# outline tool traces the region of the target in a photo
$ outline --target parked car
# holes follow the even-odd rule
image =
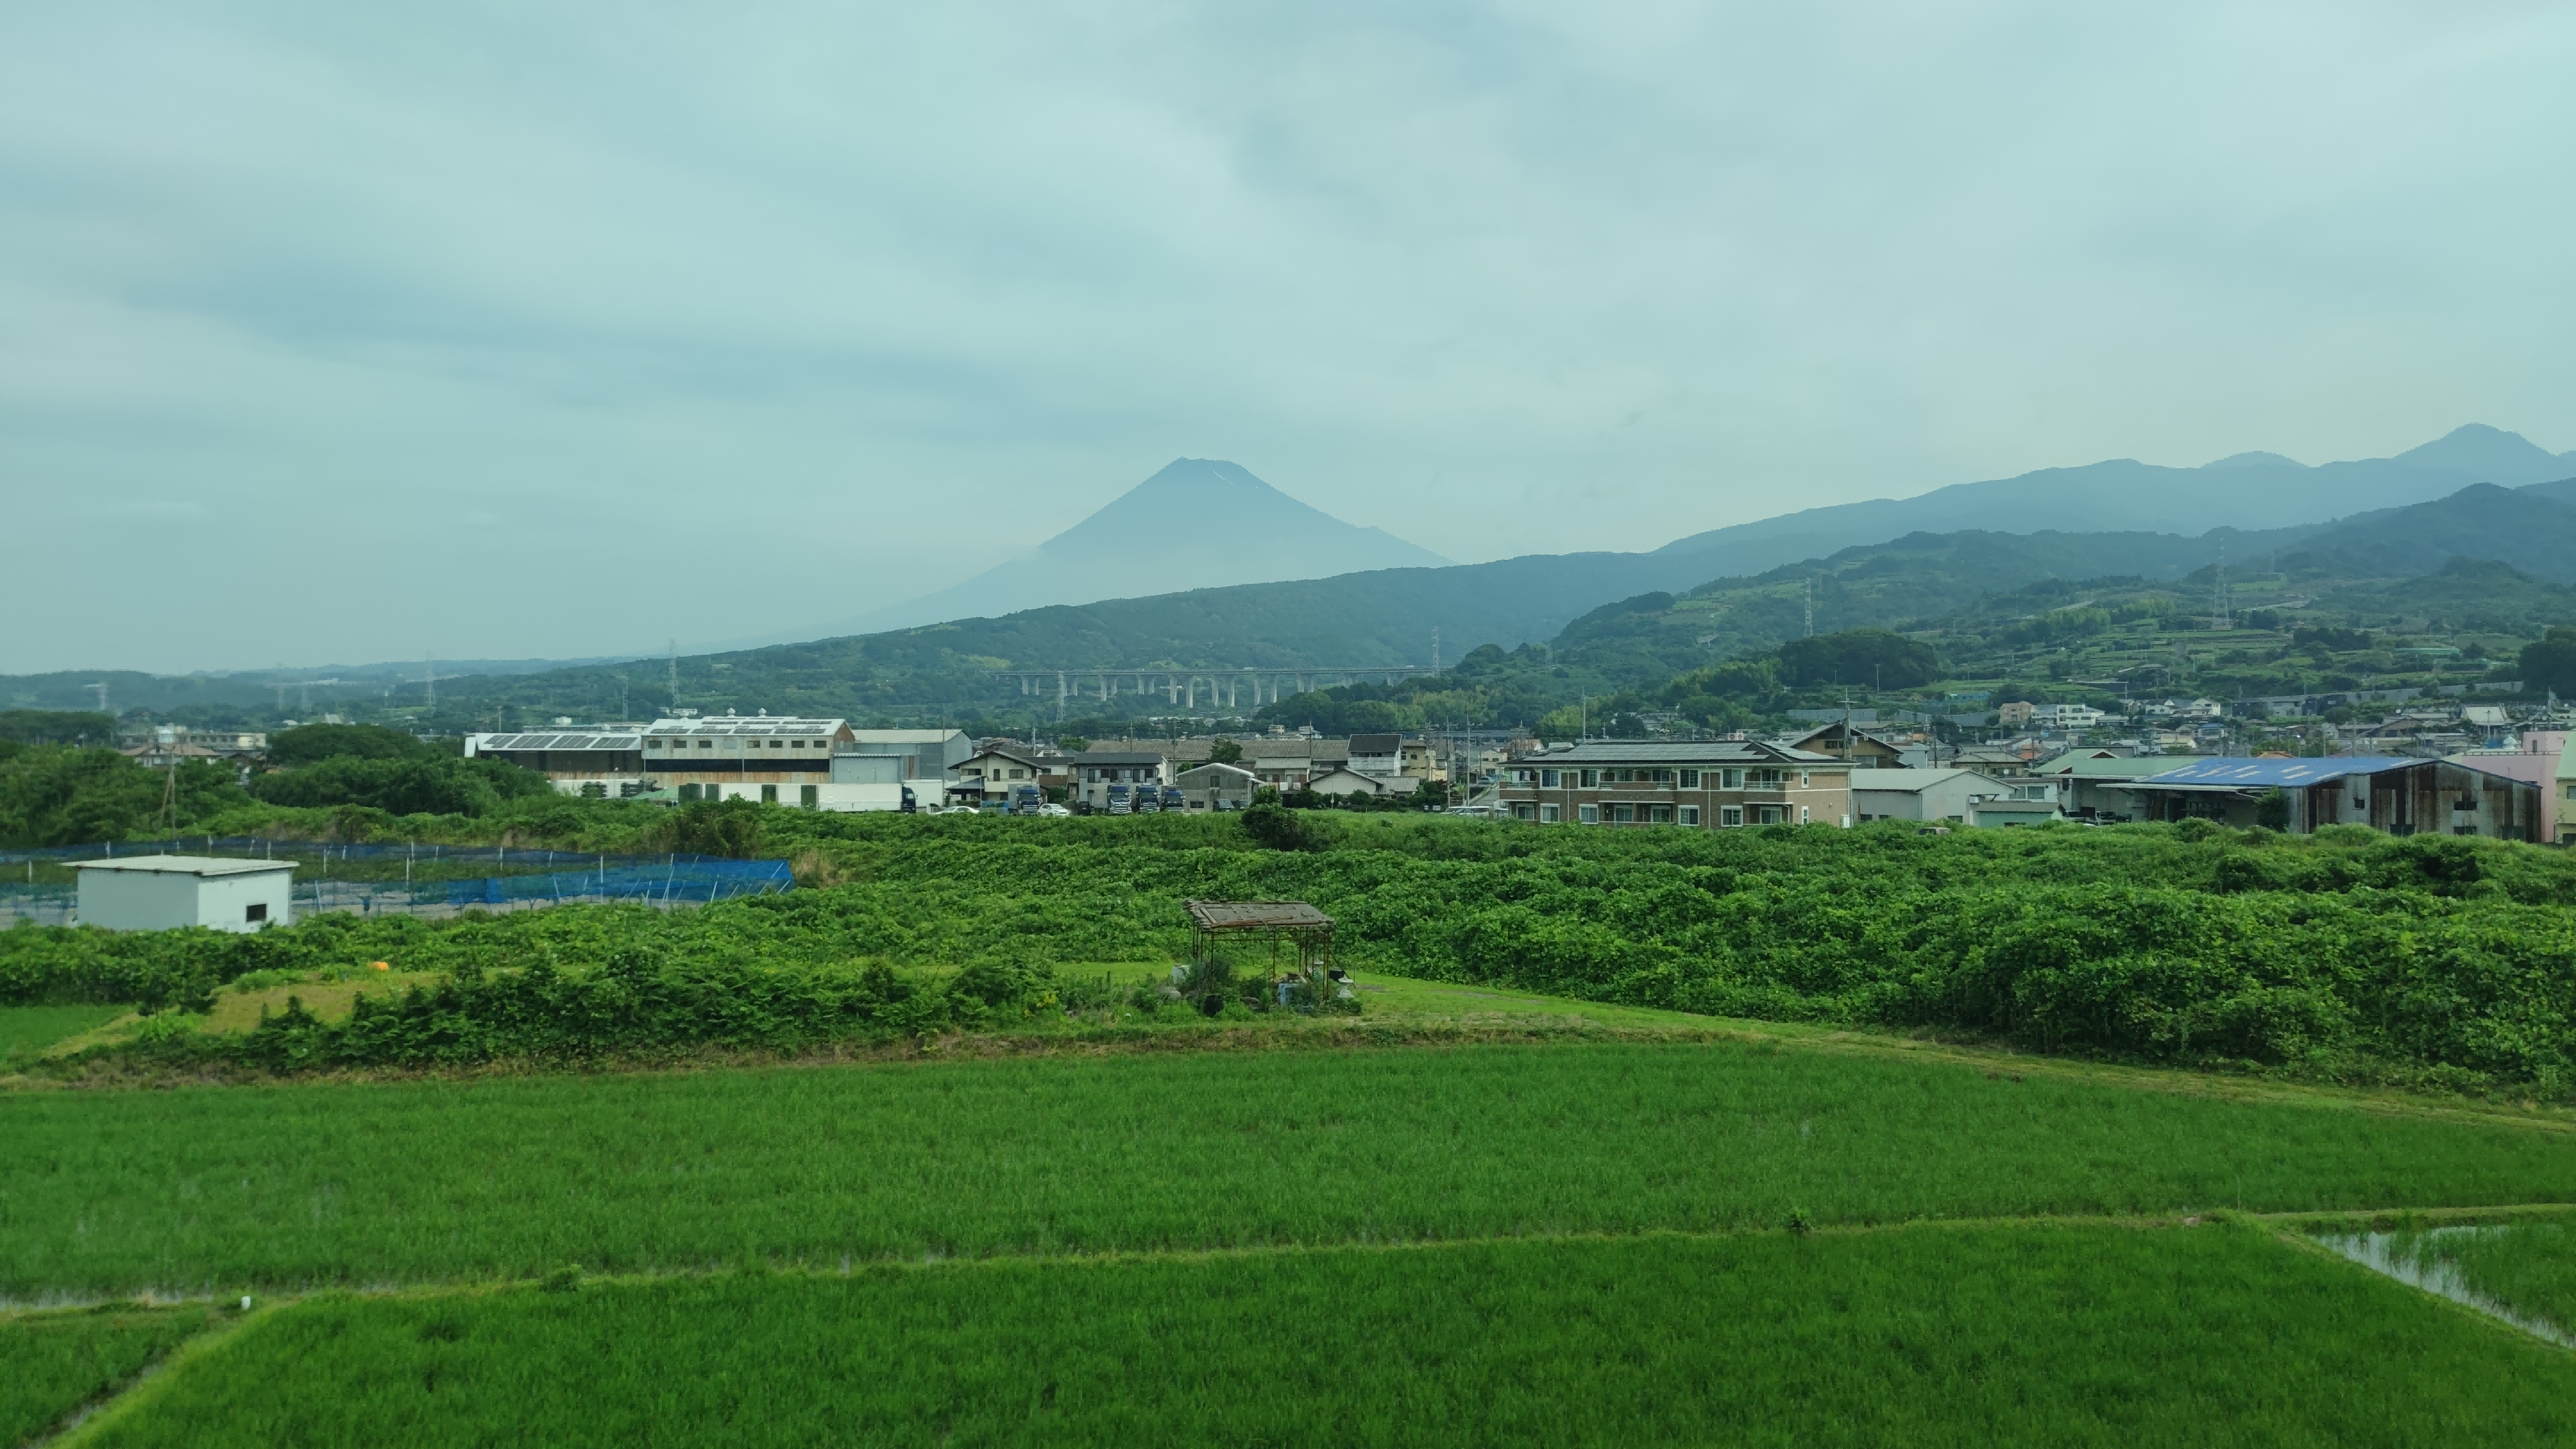
[[[1074,813],[1068,806],[1056,803],[1045,803],[1036,807],[1035,813],[1042,816],[1066,817]]]

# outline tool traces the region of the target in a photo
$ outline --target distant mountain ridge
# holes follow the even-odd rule
[[[1097,511],[1023,555],[947,589],[848,620],[833,631],[866,632],[972,617],[992,617],[1037,607],[1080,604],[1379,569],[1448,566],[1449,560],[1380,529],[1350,524],[1285,494],[1237,464],[1221,459],[1178,459]]]
[[[2513,488],[2576,475],[2576,451],[2555,455],[2511,432],[2475,423],[2394,457],[2310,466],[2272,453],[2241,453],[2198,468],[2172,468],[2121,459],[1942,488],[1914,497],[1828,506],[1696,534],[1664,545],[1655,554],[1700,556],[1712,574],[1742,575],[1920,532],[2137,532],[2196,536],[2218,527],[2258,530],[2297,526],[2443,498],[2482,481]]]

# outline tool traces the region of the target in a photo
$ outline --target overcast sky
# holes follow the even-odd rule
[[[1802,507],[2120,456],[2187,465],[2258,447],[2314,462],[2391,453],[2477,420],[2576,448],[2569,238],[2576,233],[2576,6],[2538,5],[1171,5],[1017,6],[80,3],[0,10],[0,671],[593,654],[822,625],[959,579],[1068,525],[1177,456],[1229,458],[1312,504],[1465,561],[1568,548],[1629,548]]]

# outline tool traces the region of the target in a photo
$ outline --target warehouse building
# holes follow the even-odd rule
[[[2328,824],[2359,824],[2395,835],[2444,834],[2548,843],[2557,826],[2545,789],[2536,783],[2453,760],[2404,757],[2224,758],[2201,759],[2125,787],[2142,803],[2136,818],[2159,821],[2205,818],[2243,829],[2257,824],[2260,809],[2277,791],[2286,810],[2286,830],[2304,834]]]
[[[642,732],[642,768],[653,789],[673,791],[681,802],[738,798],[811,808],[835,808],[825,789],[835,783],[835,751],[855,741],[847,720],[762,716],[675,717],[655,721]]]
[[[544,775],[561,793],[594,798],[631,798],[654,789],[644,768],[644,737],[630,727],[623,731],[597,732],[555,730],[539,733],[487,733],[466,735],[463,752],[467,757],[503,760]]]

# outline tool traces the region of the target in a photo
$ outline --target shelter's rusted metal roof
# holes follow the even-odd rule
[[[1332,928],[1334,920],[1305,902],[1258,901],[1254,902],[1225,902],[1192,900],[1185,903],[1190,916],[1199,929],[1209,931],[1296,928]]]

